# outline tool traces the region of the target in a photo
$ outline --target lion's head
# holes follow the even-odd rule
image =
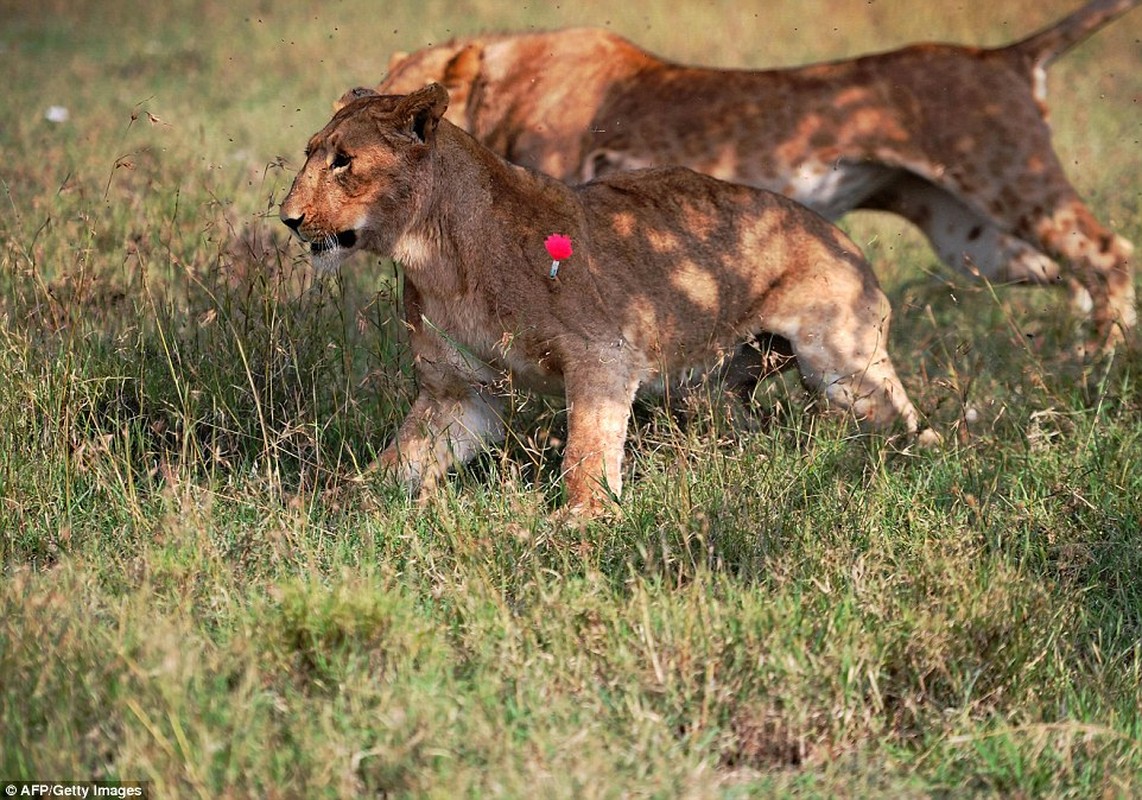
[[[406,96],[380,95],[370,89],[353,89],[341,97],[332,120],[308,141],[305,162],[280,208],[280,218],[308,245],[315,267],[331,270],[357,248],[388,254],[414,219],[431,185],[430,172],[426,164],[440,119],[449,103],[446,89],[434,84]]]

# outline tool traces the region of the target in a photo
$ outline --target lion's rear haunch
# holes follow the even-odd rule
[[[512,166],[443,119],[447,94],[436,84],[406,96],[351,92],[330,123],[309,141],[306,161],[282,207],[282,216],[320,257],[360,249],[396,258],[404,268],[404,309],[419,390],[408,416],[376,466],[411,490],[426,493],[454,466],[503,438],[506,404],[518,388],[564,395],[569,415],[564,470],[568,506],[577,511],[598,512],[621,493],[623,449],[631,406],[638,389],[696,370],[748,368],[750,349],[740,346],[760,335],[786,339],[806,380],[866,426],[917,434],[920,423],[886,352],[889,305],[857,247],[829,222],[784,197],[673,168],[617,175],[574,189],[536,172]],[[555,232],[574,243],[553,280],[545,243]]]

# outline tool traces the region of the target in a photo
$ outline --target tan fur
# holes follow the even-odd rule
[[[730,359],[753,337],[773,335],[789,343],[805,378],[866,424],[881,429],[897,424],[915,435],[919,422],[885,350],[890,307],[857,247],[823,218],[777,194],[724,183],[678,167],[618,174],[576,188],[502,160],[442,118],[447,102],[446,90],[436,84],[404,97],[349,92],[330,123],[310,139],[304,164],[281,208],[282,220],[311,245],[316,263],[329,267],[357,248],[396,257],[403,266],[405,314],[420,392],[379,464],[412,490],[429,490],[451,467],[504,436],[503,411],[511,387],[566,396],[569,432],[564,458],[565,486],[571,509],[594,512],[621,490],[623,450],[631,404],[639,388]],[[552,232],[570,236],[575,250],[552,281],[544,241]]]
[[[434,80],[443,82],[454,98],[447,117],[503,157],[565,180],[583,180],[622,169],[672,164],[783,193],[834,219],[858,207],[898,213],[921,228],[944,263],[994,282],[1068,283],[1076,308],[1092,310],[1097,337],[1114,344],[1136,323],[1130,243],[1096,221],[1070,184],[1051,145],[1043,90],[1046,63],[1092,31],[1138,4],[1138,0],[1096,0],[1054,25],[1009,47],[989,49],[927,44],[862,58],[792,69],[741,71],[689,67],[661,60],[608,31],[587,29],[462,39],[396,60],[378,91],[407,92]]]

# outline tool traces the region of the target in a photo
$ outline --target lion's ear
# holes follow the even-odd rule
[[[452,57],[444,69],[441,81],[448,89],[453,91],[459,88],[467,90],[480,74],[483,52],[483,47],[477,44],[472,44],[465,47]]]
[[[334,113],[340,110],[351,102],[363,97],[374,96],[378,96],[374,90],[362,87],[356,87],[344,93],[333,105],[333,109]]]
[[[405,119],[409,133],[425,143],[431,144],[440,120],[448,107],[449,97],[446,89],[438,83],[432,83],[427,86],[408,95],[401,101],[395,112],[397,116]]]

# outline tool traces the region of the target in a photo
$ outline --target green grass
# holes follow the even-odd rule
[[[303,7],[258,3],[113,2],[0,3],[5,90],[0,95],[0,737],[0,779],[148,779],[156,797],[468,796],[549,797],[945,796],[1126,797],[1142,795],[1142,359],[1130,348],[1101,363],[1075,362],[1066,351],[1076,334],[1061,296],[952,281],[911,229],[869,214],[845,222],[872,258],[896,309],[891,351],[910,394],[947,440],[936,453],[902,453],[833,419],[790,377],[760,387],[757,416],[701,405],[685,425],[654,404],[640,407],[629,450],[631,474],[620,515],[578,529],[552,516],[565,420],[557,405],[520,397],[508,445],[461,473],[423,508],[382,484],[350,480],[390,438],[413,392],[391,265],[362,257],[329,279],[315,281],[275,217],[306,140],[345,88],[379,80],[391,52],[482,29],[604,24],[681,60],[760,66],[855,54],[925,37],[997,44],[1063,15],[1072,3],[960,4],[916,14],[914,3],[822,0],[763,9],[745,3],[527,6],[474,2]],[[1056,142],[1073,179],[1099,216],[1142,244],[1142,76],[1135,14],[1066,56],[1050,71]],[[68,123],[45,121],[48,105],[68,107]]]

